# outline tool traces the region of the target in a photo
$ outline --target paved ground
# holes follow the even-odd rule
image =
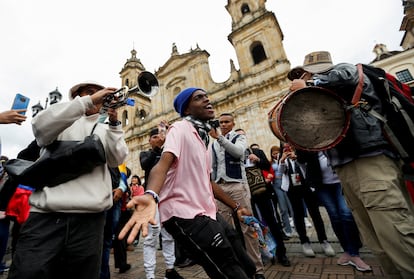
[[[285,278],[297,279],[375,279],[386,278],[381,267],[369,250],[365,248],[361,249],[361,256],[366,262],[372,266],[374,272],[366,273],[360,272],[349,266],[340,266],[336,264],[337,259],[342,251],[338,242],[334,235],[325,211],[321,208],[322,213],[325,221],[325,226],[327,230],[328,239],[337,253],[337,257],[325,257],[317,240],[316,233],[313,228],[308,229],[308,235],[312,242],[312,246],[316,254],[316,258],[308,258],[303,256],[301,246],[297,237],[285,242],[289,258],[292,264],[292,267],[284,267],[278,264],[273,265],[269,262],[265,267],[265,277],[268,279],[287,279]],[[140,243],[133,252],[128,252],[128,262],[133,266],[127,273],[120,274],[113,267],[113,263],[111,258],[112,279],[145,279],[142,258],[142,240]],[[196,265],[182,269],[176,268],[184,279],[202,279],[209,278],[200,266]],[[157,251],[157,266],[156,279],[163,279],[165,271],[164,262],[161,251]]]
[[[278,264],[273,265],[269,262],[265,267],[265,277],[268,279],[283,279],[287,278],[296,279],[333,279],[386,278],[381,267],[367,249],[362,250],[361,256],[367,263],[371,265],[373,269],[373,273],[363,273],[355,270],[349,266],[338,266],[336,263],[338,256],[333,258],[325,257],[322,253],[318,243],[313,243],[314,250],[317,254],[315,258],[307,258],[302,255],[300,245],[296,240],[287,241],[288,256],[292,264],[292,267],[284,267]],[[133,266],[128,272],[121,274],[112,268],[112,279],[146,279],[142,262],[142,247],[138,246],[134,251],[128,253],[128,262]],[[178,272],[186,279],[202,279],[209,278],[200,266],[196,265],[195,266],[183,268],[184,269],[177,268]],[[160,279],[164,278],[165,269],[162,254],[159,250],[157,253],[157,265],[156,279]],[[340,251],[338,243],[333,242],[333,246],[336,251]]]
[[[372,266],[374,272],[364,273],[355,270],[349,266],[340,266],[336,264],[336,261],[342,251],[329,223],[327,220],[326,212],[322,210],[329,241],[330,241],[333,247],[338,254],[335,258],[325,257],[320,246],[317,242],[316,233],[312,228],[308,230],[308,235],[311,239],[313,248],[316,254],[316,258],[307,258],[303,256],[300,244],[297,237],[285,242],[287,249],[289,258],[292,264],[292,267],[284,267],[278,264],[273,265],[269,262],[265,267],[265,277],[268,279],[284,279],[288,278],[295,279],[372,279],[388,278],[384,274],[382,268],[368,249],[364,248],[361,251],[361,256],[366,262]],[[112,279],[145,279],[142,257],[142,240],[134,251],[128,252],[128,261],[133,267],[125,273],[121,274],[113,267],[113,256],[111,256],[111,261]],[[176,268],[185,279],[204,279],[209,278],[200,266],[196,265],[182,269]],[[157,264],[156,279],[163,279],[165,271],[164,262],[161,251],[157,251]],[[3,275],[0,275],[0,279],[7,278],[7,272]],[[7,262],[10,263],[10,258],[6,257]]]

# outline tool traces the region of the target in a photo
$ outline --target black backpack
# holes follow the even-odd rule
[[[400,156],[402,160],[406,163],[406,167],[405,172],[412,172],[408,166],[414,164],[414,97],[413,99],[414,90],[407,85],[399,81],[392,75],[379,68],[363,64],[357,64],[359,75],[359,83],[352,99],[352,104],[357,104],[360,99],[362,91],[362,86],[364,77],[363,73],[367,76],[373,85],[376,92],[381,100],[383,112],[381,114],[371,109],[369,113],[378,119],[383,123],[383,133],[390,144]]]

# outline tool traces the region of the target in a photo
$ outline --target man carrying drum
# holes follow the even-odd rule
[[[343,140],[326,152],[328,159],[341,181],[346,200],[353,213],[364,243],[377,256],[385,270],[391,278],[414,278],[414,211],[408,192],[403,179],[400,162],[397,155],[382,134],[382,126],[379,120],[369,114],[360,107],[351,108],[350,126]],[[290,90],[294,91],[305,87],[309,84],[329,89],[344,98],[347,103],[351,103],[351,99],[359,80],[357,66],[348,63],[332,64],[329,52],[319,51],[306,55],[303,66],[294,68],[287,76],[292,82]],[[381,104],[370,80],[365,76],[363,85],[362,98],[369,101],[375,111],[380,112]]]

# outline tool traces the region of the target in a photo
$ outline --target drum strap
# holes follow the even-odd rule
[[[356,88],[352,99],[351,102],[353,106],[357,106],[359,104],[361,97],[363,89],[364,76],[363,73],[362,66],[361,64],[357,64],[358,71],[359,81]]]

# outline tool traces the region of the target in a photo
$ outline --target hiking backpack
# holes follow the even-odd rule
[[[352,103],[355,107],[359,103],[363,87],[364,74],[368,77],[380,99],[382,104],[382,114],[370,109],[368,113],[380,120],[383,124],[383,133],[390,144],[400,156],[407,166],[414,162],[414,108],[413,89],[407,85],[399,81],[392,75],[379,68],[363,64],[357,64],[359,76],[359,82],[353,96]]]

